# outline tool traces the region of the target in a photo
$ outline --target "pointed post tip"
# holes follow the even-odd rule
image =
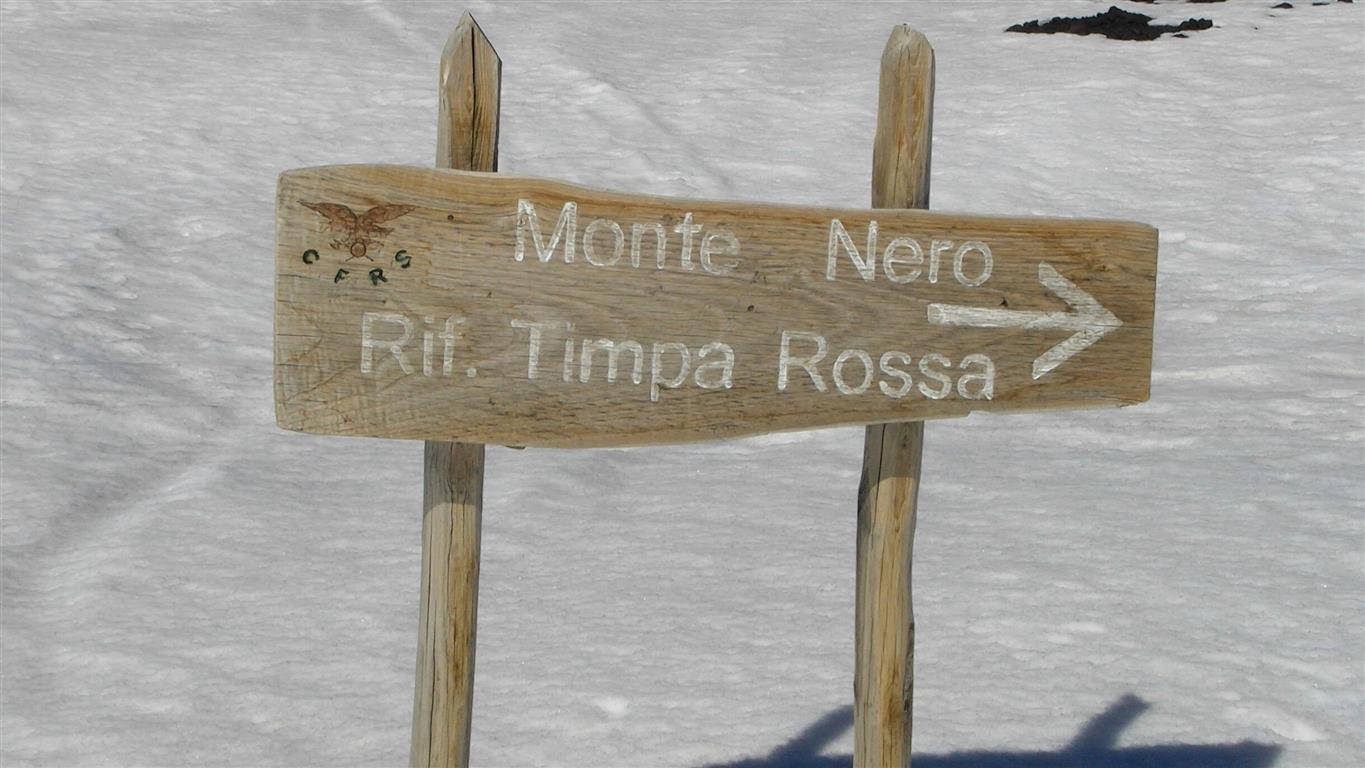
[[[462,13],[457,23],[456,28],[469,27],[476,29],[481,29],[473,15],[472,12],[466,9]]]
[[[473,40],[475,45],[487,48],[500,63],[501,59],[470,10],[464,10],[448,38],[445,49],[447,55],[458,47],[458,42],[467,37]]]
[[[496,171],[497,140],[501,71],[501,59],[470,12],[465,11],[447,39],[440,60],[438,87],[438,143],[437,166],[444,168],[484,171]]]

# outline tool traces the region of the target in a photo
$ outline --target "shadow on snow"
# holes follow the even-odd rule
[[[1151,705],[1129,693],[1088,722],[1065,748],[1051,752],[970,751],[938,755],[914,754],[912,768],[1266,768],[1276,761],[1281,751],[1281,746],[1247,741],[1233,744],[1140,746],[1119,748],[1115,746],[1122,731]],[[830,712],[812,724],[794,738],[763,757],[712,765],[707,768],[852,768],[852,755],[822,755],[820,751],[852,727],[853,707],[841,707]]]

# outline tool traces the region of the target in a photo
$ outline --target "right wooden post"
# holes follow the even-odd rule
[[[911,564],[923,441],[923,422],[871,424],[867,428],[858,502],[856,562],[854,767],[862,768],[910,766],[913,692],[914,623],[911,599]],[[872,207],[877,208],[928,208],[934,76],[934,53],[925,37],[907,25],[894,27],[881,59],[878,114],[873,153]]]

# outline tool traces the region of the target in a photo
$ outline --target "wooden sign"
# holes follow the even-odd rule
[[[646,197],[501,175],[390,166],[339,166],[288,171],[280,177],[277,200],[275,391],[279,426],[312,433],[549,446],[598,446],[689,441],[791,429],[951,417],[974,411],[1012,411],[1134,404],[1149,397],[1157,230],[1130,222],[971,216],[908,210],[849,210]]]

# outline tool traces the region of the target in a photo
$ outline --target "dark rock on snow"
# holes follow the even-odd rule
[[[1151,25],[1152,17],[1142,14],[1126,11],[1114,6],[1103,13],[1087,17],[1055,17],[1046,22],[1035,20],[1011,26],[1006,31],[1011,32],[1051,34],[1060,33],[1081,35],[1100,34],[1110,39],[1127,40],[1154,40],[1162,34],[1209,29],[1214,24],[1208,19],[1188,19],[1177,25]]]

